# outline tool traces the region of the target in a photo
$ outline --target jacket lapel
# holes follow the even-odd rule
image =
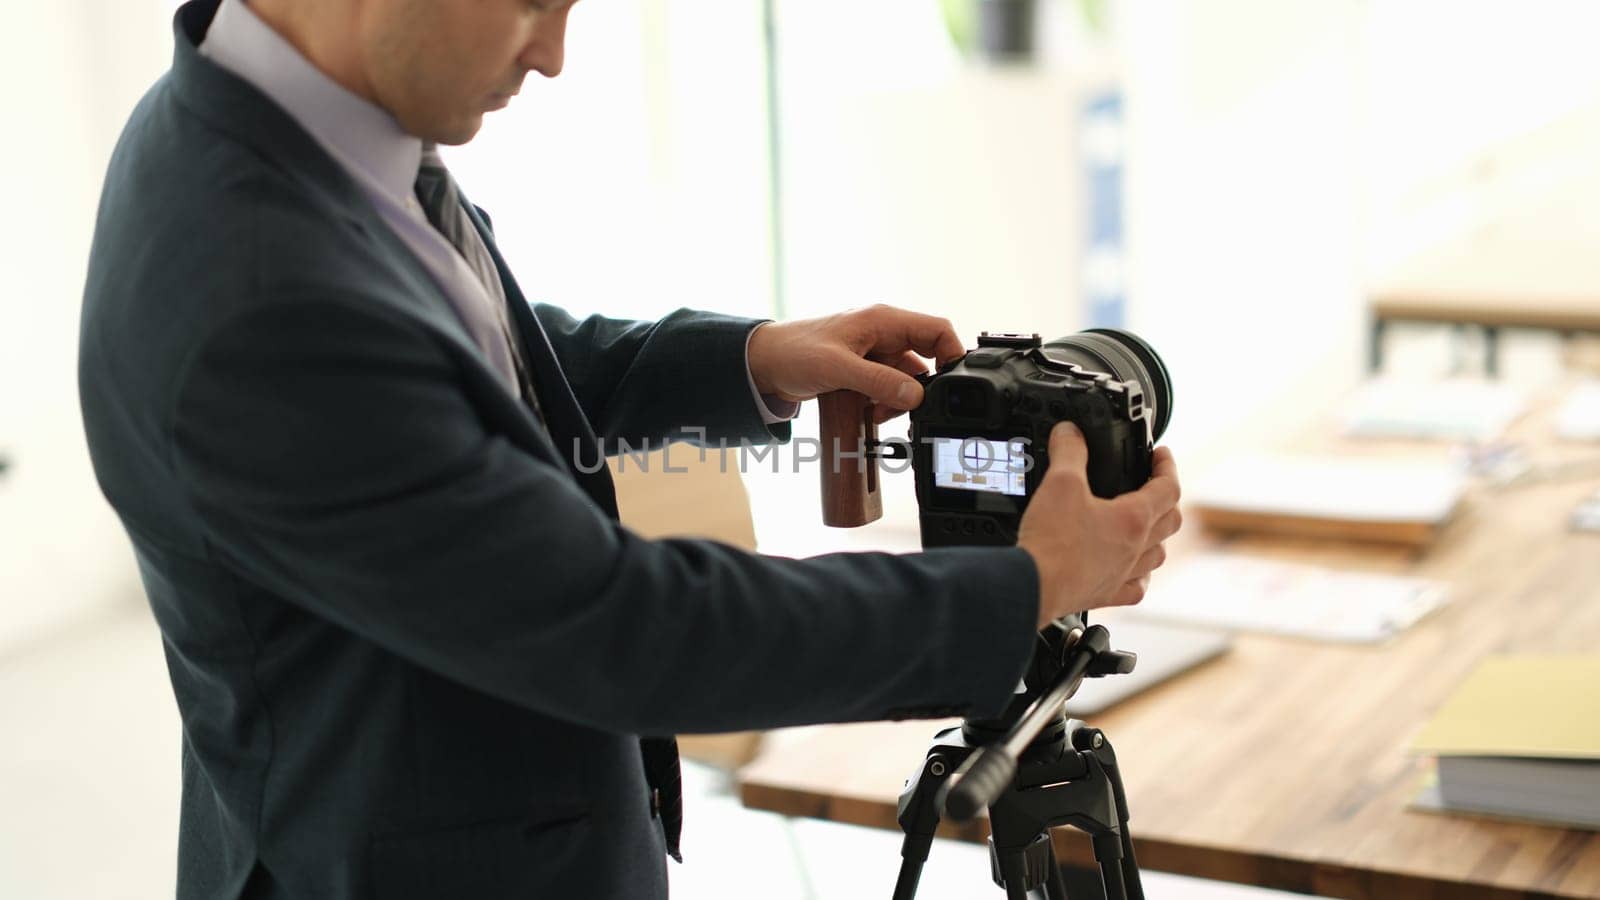
[[[559,455],[588,494],[614,519],[619,515],[613,482],[601,446],[559,365],[559,360],[546,334],[511,273],[480,210],[463,198],[463,205],[490,253],[503,286],[512,317],[517,325],[515,339],[519,340],[539,394],[546,421]]]

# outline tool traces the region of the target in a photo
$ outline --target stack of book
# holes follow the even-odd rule
[[[1416,800],[1420,808],[1485,814],[1600,830],[1600,656],[1509,656],[1490,658],[1476,669],[1414,740],[1413,750],[1437,755],[1437,779]]]

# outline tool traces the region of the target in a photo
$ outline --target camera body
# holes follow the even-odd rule
[[[1015,544],[1021,518],[1049,465],[1049,437],[1056,424],[1068,420],[1080,428],[1088,449],[1087,480],[1093,494],[1108,498],[1142,486],[1151,476],[1153,444],[1166,423],[1138,378],[1120,379],[1110,373],[1128,368],[1126,359],[1098,357],[1138,340],[1125,332],[1093,330],[1046,344],[1036,335],[983,333],[975,351],[921,379],[926,392],[923,403],[911,413],[911,448],[923,547]],[[1170,383],[1162,366],[1158,386],[1170,402]]]

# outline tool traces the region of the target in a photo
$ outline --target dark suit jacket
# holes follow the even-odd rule
[[[86,290],[80,349],[81,404],[98,480],[128,530],[161,633],[184,729],[178,893],[184,897],[664,897],[667,888],[661,835],[650,814],[637,736],[999,709],[1018,680],[1031,648],[1038,585],[1030,560],[1016,548],[948,550],[914,556],[842,555],[799,561],[760,557],[704,540],[643,540],[619,525],[607,470],[586,474],[571,463],[573,442],[595,453],[598,438],[665,438],[683,424],[704,424],[716,435],[771,440],[748,391],[743,350],[751,321],[683,310],[653,324],[571,316],[526,302],[502,264],[501,273],[545,408],[546,425],[504,387],[458,324],[448,302],[343,172],[280,108],[195,52],[217,2],[201,0],[177,14],[175,64],[132,114],[106,179]]]

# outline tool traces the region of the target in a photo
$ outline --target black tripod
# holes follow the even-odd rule
[[[1041,889],[1048,900],[1069,900],[1053,850],[1049,828],[1069,824],[1089,834],[1107,900],[1144,900],[1127,821],[1127,804],[1113,748],[1101,731],[1065,717],[1063,706],[1085,678],[1133,671],[1135,655],[1110,649],[1107,629],[1068,617],[1042,632],[1024,688],[998,721],[969,721],[936,734],[922,765],[899,798],[898,820],[906,836],[893,900],[912,900],[942,812],[960,822],[988,807],[991,833],[989,844],[992,876],[1010,900],[1027,900]]]

